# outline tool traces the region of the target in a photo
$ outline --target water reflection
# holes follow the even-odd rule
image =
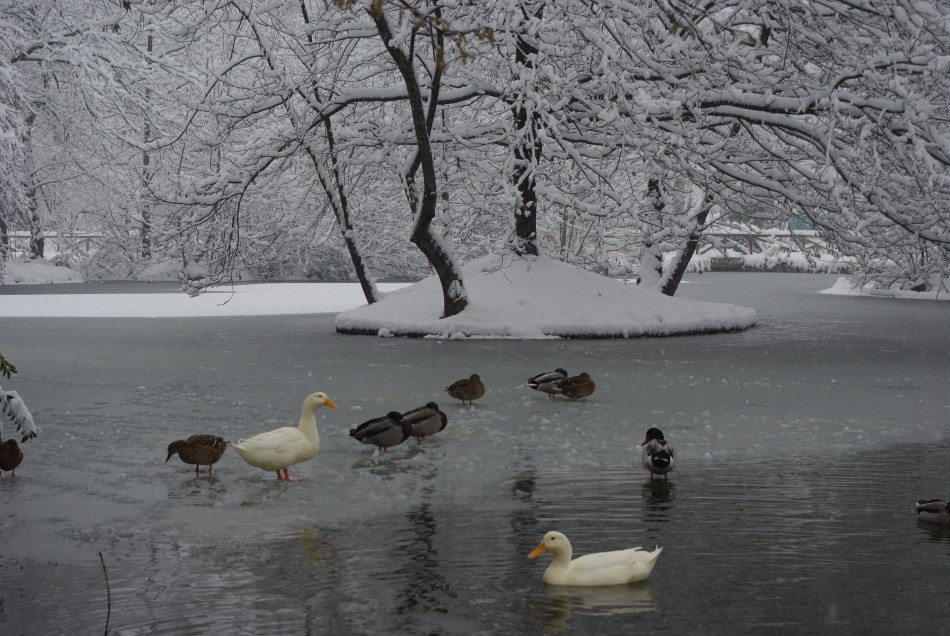
[[[397,610],[400,614],[415,611],[437,611],[443,613],[447,611],[444,606],[445,595],[451,598],[456,596],[442,572],[441,559],[434,540],[437,533],[436,521],[429,503],[424,503],[410,509],[407,515],[410,540],[399,545],[399,551],[408,557],[396,573],[398,577],[404,584]]]
[[[654,479],[644,483],[642,487],[642,494],[645,509],[651,512],[656,513],[658,517],[663,517],[671,508],[675,493],[676,487],[675,482],[668,480],[658,480]]]
[[[917,525],[922,530],[925,537],[930,541],[941,543],[950,543],[950,527],[942,526],[923,522],[918,520]]]
[[[654,611],[657,610],[657,595],[646,580],[632,585],[589,587],[563,586],[544,586],[545,598],[533,599],[529,604],[529,616],[533,622],[552,632],[559,632],[569,628],[571,620],[576,616],[597,616],[616,617]]]

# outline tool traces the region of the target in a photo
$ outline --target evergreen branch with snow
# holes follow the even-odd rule
[[[10,378],[12,374],[17,373],[16,367],[10,362],[4,358],[2,354],[0,354],[0,375],[8,379]]]

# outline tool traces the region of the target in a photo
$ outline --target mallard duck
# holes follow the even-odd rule
[[[478,374],[472,374],[469,378],[459,380],[446,387],[445,391],[451,396],[462,401],[463,406],[467,400],[471,404],[473,400],[477,399],[483,396],[485,392],[485,387]]]
[[[934,499],[930,500],[919,500],[915,507],[918,516],[918,520],[925,523],[946,526],[950,526],[950,504],[940,499]]]
[[[563,368],[558,368],[553,371],[544,372],[533,377],[528,380],[527,384],[531,389],[547,393],[553,400],[560,391],[557,388],[559,383],[568,377],[567,373]]]
[[[629,549],[585,555],[572,560],[572,547],[567,537],[560,532],[550,531],[545,534],[541,542],[528,556],[531,560],[546,552],[553,552],[554,559],[543,574],[543,583],[555,585],[594,586],[619,585],[641,581],[647,578],[651,572],[662,549],[658,547],[652,552],[645,551],[638,547]]]
[[[287,467],[313,458],[319,450],[320,442],[316,424],[315,411],[322,406],[337,408],[336,404],[323,392],[316,392],[307,396],[303,402],[298,427],[283,427],[242,440],[237,444],[232,444],[235,450],[249,465],[270,471],[276,471],[278,480],[292,481]]]
[[[15,468],[19,466],[23,459],[23,454],[18,444],[15,440],[9,439],[0,444],[0,475],[4,471],[12,471],[12,476],[15,477]]]
[[[444,430],[447,425],[447,415],[439,409],[437,403],[433,402],[428,402],[425,406],[419,407],[402,414],[403,422],[408,423],[411,428],[410,436],[415,437],[419,443],[426,438]]]
[[[411,425],[403,420],[402,414],[396,411],[391,411],[385,416],[369,420],[350,430],[349,435],[362,443],[376,446],[383,452],[406,441],[410,437]]]
[[[662,431],[652,426],[646,433],[645,440],[641,443],[643,447],[641,461],[644,468],[649,471],[652,481],[654,474],[663,475],[668,479],[668,475],[675,467],[676,458],[674,449],[664,438]]]
[[[177,440],[168,445],[166,463],[177,453],[183,463],[196,465],[195,471],[197,476],[199,474],[201,465],[208,465],[208,475],[212,476],[212,465],[218,461],[226,450],[229,443],[222,438],[212,435],[193,435],[184,440]]]
[[[574,400],[580,399],[589,396],[594,393],[596,386],[594,381],[588,373],[584,372],[577,376],[570,377],[560,381],[555,387],[554,391]]]

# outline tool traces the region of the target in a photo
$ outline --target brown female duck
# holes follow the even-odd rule
[[[223,438],[211,435],[193,435],[184,440],[177,440],[168,445],[166,463],[170,460],[173,455],[178,454],[183,463],[196,465],[195,471],[197,476],[202,465],[208,465],[208,474],[212,476],[212,467],[221,457],[229,445]]]
[[[4,471],[12,471],[15,478],[15,468],[19,466],[23,459],[23,453],[16,441],[9,439],[0,444],[0,474]]]
[[[596,386],[594,381],[588,373],[584,372],[579,375],[567,378],[558,383],[556,387],[557,392],[573,400],[580,399],[589,396],[594,393]]]
[[[468,378],[459,380],[446,387],[445,391],[451,396],[462,401],[463,406],[467,400],[471,404],[473,400],[478,399],[484,395],[485,391],[485,387],[478,374],[473,374]]]

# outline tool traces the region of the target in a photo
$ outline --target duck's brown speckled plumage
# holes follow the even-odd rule
[[[15,468],[19,466],[23,459],[23,453],[16,441],[9,439],[0,444],[0,474],[3,471],[13,471],[13,476],[15,476]]]
[[[557,392],[573,400],[584,398],[593,394],[596,388],[596,384],[588,373],[584,372],[576,376],[570,377],[557,384]]]
[[[176,453],[183,463],[196,465],[195,472],[199,474],[200,466],[208,465],[208,474],[212,475],[212,467],[221,457],[230,443],[220,437],[212,435],[193,435],[184,440],[177,440],[168,445],[167,463]]]
[[[478,374],[473,374],[468,378],[459,380],[446,387],[445,391],[451,396],[462,401],[463,405],[467,401],[471,404],[473,400],[481,398],[485,393],[485,387]]]

